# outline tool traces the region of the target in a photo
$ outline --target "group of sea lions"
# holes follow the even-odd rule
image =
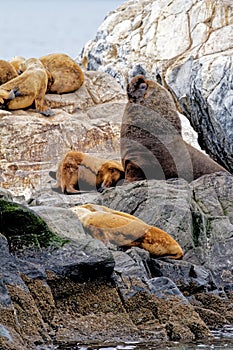
[[[183,178],[190,182],[206,174],[217,172],[228,172],[224,168],[202,152],[196,149],[183,140],[181,132],[181,122],[173,99],[170,93],[158,83],[147,79],[141,75],[137,75],[128,83],[127,88],[128,103],[126,105],[122,121],[120,142],[121,150],[121,162],[99,159],[77,151],[71,151],[66,154],[59,164],[56,174],[57,178],[56,186],[61,186],[63,192],[72,193],[79,193],[79,185],[84,182],[100,192],[105,188],[116,186],[118,181],[123,179],[127,182],[149,179],[156,179]],[[145,249],[155,256],[164,256],[175,259],[180,259],[184,254],[181,247],[168,233],[153,226],[148,225],[131,215],[93,204],[88,204],[81,206],[77,206],[71,209],[77,214],[85,229],[96,238],[100,239],[105,243],[113,243],[119,246],[126,247],[138,246]]]
[[[60,93],[72,92],[80,88],[84,82],[84,73],[80,67],[72,58],[65,54],[61,53],[54,53],[38,58],[33,58],[25,59],[24,57],[18,56],[14,57],[11,61],[0,60],[0,107],[10,110],[20,109],[29,107],[34,104],[36,111],[46,116],[50,116],[54,114],[52,110],[45,105],[45,93]]]
[[[181,122],[172,96],[162,85],[147,79],[142,75],[137,75],[131,79],[127,86],[128,103],[126,105],[122,121],[120,142],[121,154],[121,161],[105,159],[101,159],[79,151],[69,151],[62,158],[57,167],[55,188],[60,188],[64,194],[76,194],[82,192],[82,189],[96,189],[100,192],[109,187],[115,187],[119,181],[131,182],[148,179],[156,179],[183,178],[190,182],[203,175],[221,171],[228,172],[224,168],[202,152],[196,149],[184,141],[181,134]],[[18,56],[10,62],[0,61],[0,103],[9,109],[15,109],[28,107],[34,102],[37,111],[48,116],[52,112],[45,106],[44,97],[46,92],[60,93],[71,92],[80,88],[84,82],[84,75],[80,67],[71,58],[63,54],[52,54],[39,58],[26,60]],[[183,252],[180,246],[168,233],[153,226],[148,225],[134,216],[122,212],[114,211],[108,208],[91,204],[71,208],[78,216],[86,230],[105,243],[112,243],[126,247],[138,246],[147,250],[155,256],[166,256],[177,259],[183,258]]]

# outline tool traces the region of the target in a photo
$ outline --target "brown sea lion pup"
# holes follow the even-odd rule
[[[111,243],[121,247],[127,247],[125,248],[136,246],[144,249],[154,256],[161,257],[165,256],[169,258],[180,259],[183,257],[183,251],[179,244],[166,232],[154,226],[149,225],[136,217],[123,212],[113,210],[104,206],[92,204],[86,204],[71,208],[71,210],[77,214],[84,228],[94,237],[102,241],[106,244]]]
[[[56,173],[56,183],[55,188],[61,187],[62,192],[70,194],[79,193],[81,189],[97,189],[100,193],[104,189],[110,187],[114,187],[120,180],[124,178],[124,171],[122,165],[119,161],[113,160],[109,160],[95,157],[88,154],[76,151],[69,151],[64,157],[58,166]]]
[[[168,113],[172,104],[169,95],[164,94],[164,88],[158,84],[155,85],[149,82],[142,76],[135,76],[127,87],[128,102],[125,109],[122,121],[121,132],[121,154],[122,162],[125,172],[125,179],[129,182],[146,179],[158,179],[183,178],[190,182],[198,178],[203,175],[221,171],[226,172],[228,171],[202,152],[196,149],[187,143],[182,139],[181,132],[175,110],[175,104],[172,108],[172,113]],[[157,95],[160,96],[160,101],[155,100]],[[158,94],[159,90],[161,90],[162,94]]]
[[[72,58],[65,54],[61,53],[55,53],[53,54],[49,54],[45,56],[40,57],[40,60],[46,69],[51,73],[52,79],[50,86],[47,91],[49,92],[61,94],[64,93],[72,92],[79,89],[83,85],[84,81],[84,74],[82,70],[78,64]]]
[[[0,85],[4,84],[14,78],[18,76],[17,72],[14,67],[10,62],[4,60],[0,60]]]
[[[35,104],[36,111],[46,116],[54,115],[53,111],[46,106],[44,100],[47,87],[48,80],[48,76],[44,67],[38,59],[34,58],[30,58],[24,62],[20,65],[20,69],[23,73],[17,77],[4,84],[0,88],[0,104],[5,104],[7,109],[11,110],[27,108]]]

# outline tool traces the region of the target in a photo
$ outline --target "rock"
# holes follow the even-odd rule
[[[198,143],[211,157],[233,173],[232,140],[232,77],[231,73],[232,59],[232,52],[231,39],[233,35],[233,4],[229,1],[217,1],[173,0],[169,2],[165,0],[156,1],[150,0],[143,0],[139,2],[129,1],[125,2],[108,15],[97,31],[96,37],[85,45],[81,54],[77,59],[80,63],[87,62],[87,68],[109,73],[114,77],[125,87],[128,79],[137,74],[145,74],[147,78],[159,81],[172,92],[181,113],[185,114],[198,134]]]
[[[187,297],[199,292],[217,292],[218,289],[215,283],[211,272],[204,268],[200,266],[192,264],[188,261],[177,261],[174,265],[172,260],[166,261],[155,259],[151,259],[150,266],[152,272],[153,270],[153,276],[158,276],[171,279],[183,294]]]
[[[159,298],[167,300],[168,299],[173,297],[173,296],[180,300],[181,303],[189,304],[187,300],[179,290],[176,285],[171,279],[164,277],[157,277],[148,281],[148,285],[152,293],[156,295]]]
[[[114,260],[115,260],[114,273],[113,278],[118,287],[121,296],[125,301],[129,298],[134,296],[139,292],[145,292],[149,293],[149,288],[145,283],[148,279],[148,272],[145,267],[138,255],[139,248],[131,248],[127,253],[119,251],[113,252]],[[132,252],[135,255],[132,258]]]
[[[173,68],[172,72],[168,75],[167,80],[169,85],[180,101],[184,112],[191,122],[192,125],[198,133],[198,141],[201,147],[206,150],[211,157],[231,172],[233,172],[232,141],[231,127],[232,123],[231,109],[232,99],[229,81],[231,79],[228,73],[228,68],[231,64],[232,58],[230,55],[226,56],[220,54],[215,57],[214,53],[209,57],[205,56],[195,60],[191,57],[186,60],[183,64]],[[188,83],[192,80],[192,84]]]
[[[215,280],[219,283],[225,285],[233,283],[232,264],[232,246],[233,242],[232,233],[233,228],[232,215],[232,185],[233,177],[228,175],[226,176],[219,174],[213,177],[207,175],[193,182],[193,193],[195,201],[193,208],[193,232],[195,239],[195,255],[190,251],[189,261],[199,264],[206,268],[210,268]]]
[[[0,336],[0,342],[5,350],[8,346],[13,349],[35,349],[37,344],[48,344],[52,341],[51,337],[61,342],[68,341],[85,341],[90,340],[90,329],[93,341],[104,341],[110,334],[112,340],[118,342],[137,339],[158,341],[175,340],[179,339],[192,340],[202,337],[211,336],[208,329],[192,306],[178,290],[173,281],[165,277],[155,278],[149,253],[139,248],[131,248],[125,252],[116,250],[113,246],[107,247],[84,232],[76,215],[68,209],[51,206],[31,206],[30,208],[11,202],[4,198],[2,206],[1,229],[9,240],[9,231],[14,232],[22,238],[27,235],[30,243],[28,247],[15,245],[9,253],[9,243],[5,237],[1,236],[1,256],[0,273],[1,277],[0,286],[0,323],[4,331]],[[33,245],[34,239],[30,242],[30,233],[33,237],[31,222],[36,229],[39,237],[41,231],[46,230],[48,239],[45,244],[41,244],[39,248],[37,243]],[[16,214],[21,221],[12,220],[11,226],[3,224],[10,209],[13,219]],[[61,237],[63,244],[54,246],[55,237]],[[166,295],[166,305],[161,298],[161,293]],[[185,309],[181,306],[184,300],[187,304]],[[181,316],[187,320],[181,323]],[[36,218],[39,222],[34,225]],[[181,183],[181,187],[186,184]]]
[[[85,84],[78,90],[71,94],[54,95],[50,93],[46,95],[47,104],[56,112],[53,117],[45,117],[32,110],[18,110],[1,114],[0,124],[2,139],[0,154],[1,161],[0,166],[0,186],[14,193],[14,196],[23,197],[28,200],[34,192],[47,186],[52,180],[49,174],[49,170],[56,170],[57,165],[63,155],[68,151],[72,149],[90,153],[94,155],[115,158],[119,158],[119,140],[121,120],[125,104],[125,92],[117,82],[108,73],[87,72]]]
[[[106,190],[101,197],[97,198],[97,204],[104,205],[112,209],[126,212],[134,215],[140,218],[150,225],[156,226],[169,233],[181,246],[184,251],[185,260],[196,265],[201,265],[206,269],[210,271],[213,276],[213,282],[211,276],[201,277],[209,279],[209,283],[205,282],[214,288],[215,284],[223,287],[233,283],[232,270],[232,252],[233,248],[232,231],[232,184],[233,176],[226,174],[220,173],[218,174],[205,175],[189,184],[183,180],[178,180],[160,181],[156,180],[144,181],[139,181],[112,189]]]
[[[127,341],[152,341],[158,347],[169,341],[195,341],[211,337],[210,328],[232,323],[233,280],[232,275],[232,219],[232,176],[225,174],[213,174],[205,176],[189,184],[183,180],[155,181],[141,181],[106,190],[101,194],[94,192],[68,197],[51,189],[52,180],[49,176],[49,170],[56,170],[57,162],[66,151],[75,149],[101,156],[119,158],[119,140],[121,121],[126,102],[125,87],[128,78],[136,74],[141,74],[158,81],[171,91],[180,111],[186,115],[198,133],[198,141],[203,149],[228,169],[232,171],[231,124],[231,79],[230,70],[232,49],[230,45],[233,25],[233,6],[228,1],[160,0],[144,0],[137,2],[130,0],[109,14],[99,29],[94,41],[88,42],[78,60],[87,65],[85,85],[75,93],[62,95],[46,94],[46,102],[56,112],[52,118],[46,118],[31,110],[10,112],[1,110],[0,186],[4,187],[0,192],[0,348],[6,350],[32,350],[66,343],[103,342],[110,339],[119,343]],[[84,231],[77,217],[69,208],[89,202],[99,204],[137,216],[147,223],[164,229],[179,242],[185,253],[184,260],[155,259],[139,247],[126,250],[95,240]],[[193,134],[186,136],[186,118],[181,114],[184,138],[195,141]]]
[[[51,231],[43,220],[29,209],[15,203],[0,199],[0,208],[1,212],[0,225],[0,232],[7,238],[10,250],[12,252],[25,249],[25,247],[31,247],[46,248],[50,246],[59,247],[65,244],[67,240],[58,237]]]
[[[193,236],[191,204],[192,196],[188,183],[184,180],[179,180],[173,179],[166,181],[155,180],[143,181],[139,181],[110,190],[106,190],[101,196],[97,198],[97,203],[111,208],[112,209],[129,213],[138,217],[148,224],[159,228],[169,233],[181,246],[184,250],[186,252],[194,247],[192,236]]]

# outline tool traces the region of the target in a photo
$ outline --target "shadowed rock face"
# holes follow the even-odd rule
[[[232,128],[233,124],[232,111],[232,105],[233,97],[231,89],[232,79],[231,70],[232,56],[221,56],[217,57],[203,57],[195,60],[191,57],[185,62],[174,68],[167,78],[169,85],[176,95],[179,101],[184,114],[187,116],[195,130],[198,132],[198,141],[202,149],[206,150],[208,154],[220,164],[233,173],[233,155],[232,143],[233,139]]]

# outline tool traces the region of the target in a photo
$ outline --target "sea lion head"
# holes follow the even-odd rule
[[[20,63],[18,73],[21,74],[27,70],[30,69],[40,69],[45,70],[44,66],[42,64],[39,59],[35,58],[30,58],[26,60],[21,62],[21,65]]]
[[[147,81],[143,75],[138,75],[134,77],[133,77],[127,86],[127,94],[129,102],[134,103],[140,103],[145,97],[147,92],[148,86],[148,85]]]
[[[123,181],[120,181],[124,179],[125,175],[123,167],[119,162],[111,161],[107,161],[107,162],[103,164],[97,174],[97,176],[96,183],[98,192],[102,192],[105,189],[111,187],[115,187],[118,183],[118,185]]]

